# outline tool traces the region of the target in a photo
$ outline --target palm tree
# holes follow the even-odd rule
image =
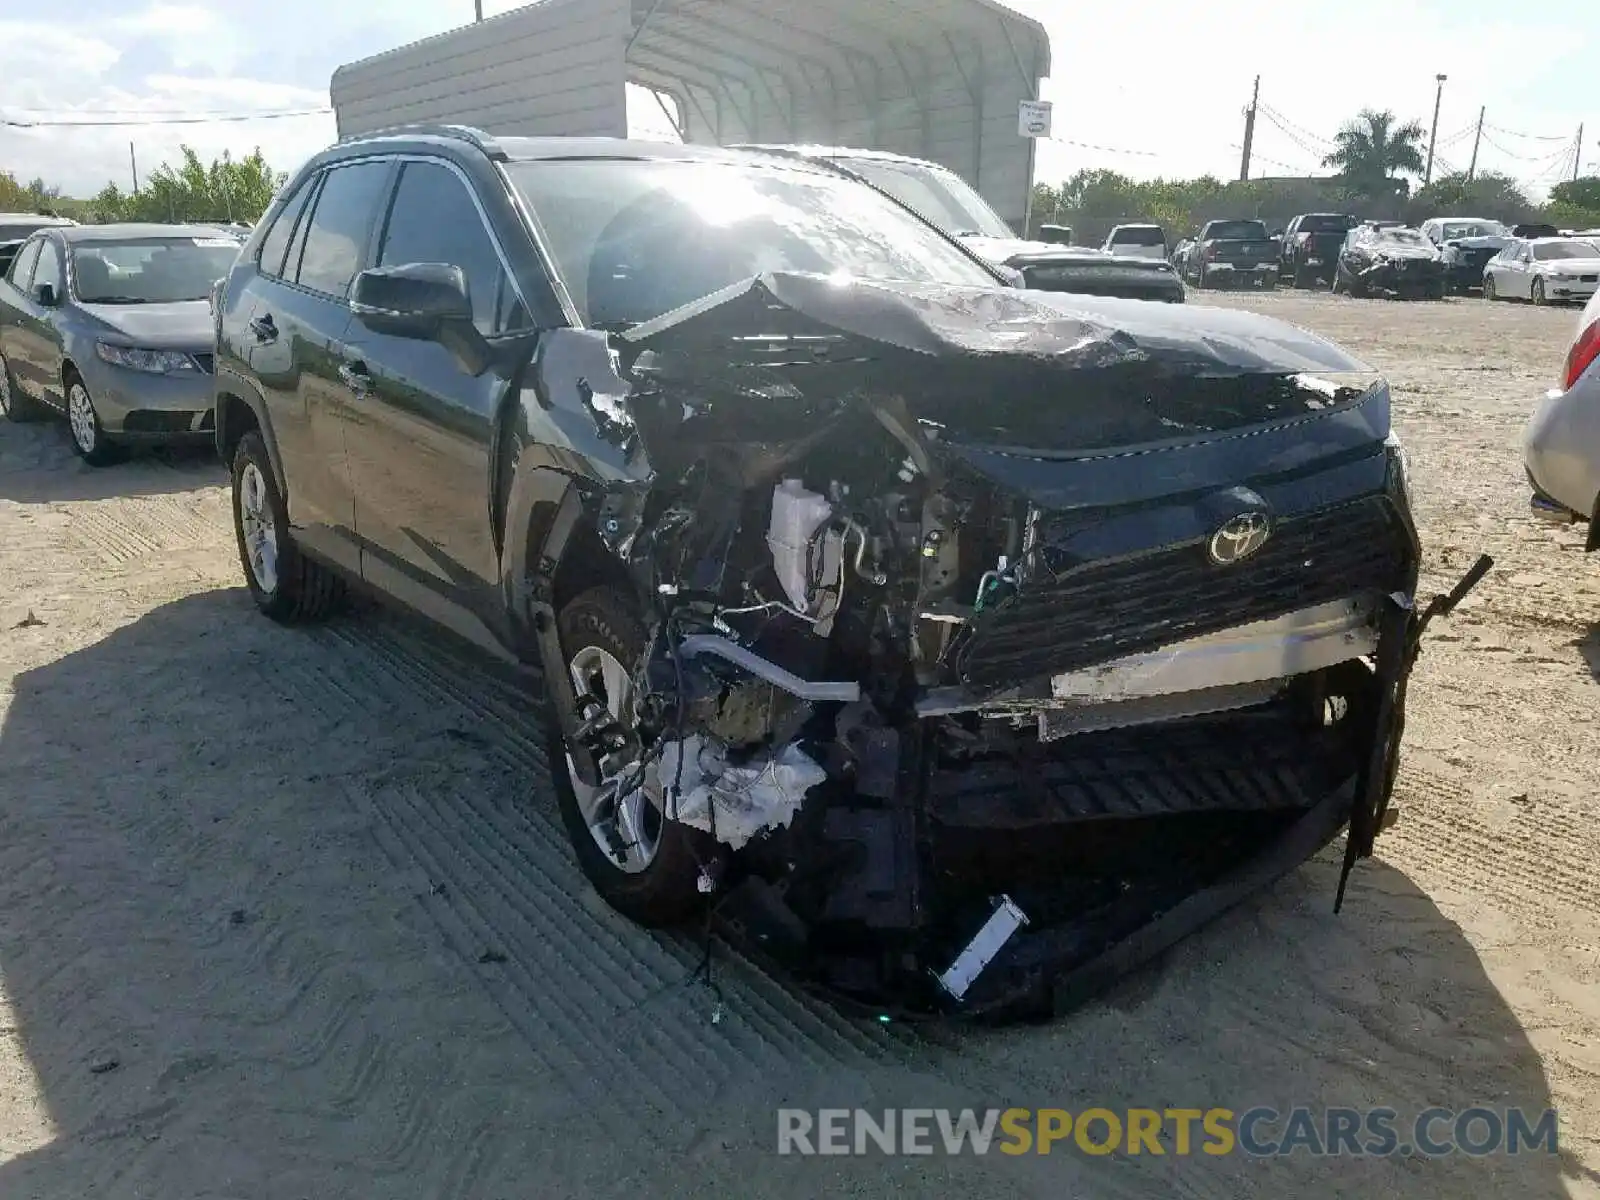
[[[1395,177],[1402,172],[1419,175],[1425,171],[1421,147],[1426,132],[1420,122],[1413,120],[1397,127],[1393,112],[1363,109],[1355,120],[1346,123],[1335,136],[1335,150],[1323,158],[1323,166],[1339,167],[1340,176],[1351,189],[1371,197],[1409,194],[1409,183]]]

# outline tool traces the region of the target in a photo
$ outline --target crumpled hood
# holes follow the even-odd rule
[[[80,310],[101,322],[132,345],[142,348],[205,351],[211,348],[214,331],[208,302],[204,300],[154,304],[78,304]]]
[[[1406,245],[1397,243],[1383,243],[1370,247],[1374,256],[1394,261],[1401,260],[1433,260],[1440,257],[1438,251],[1430,247]]]
[[[1371,368],[1320,337],[1278,320],[1241,310],[1169,305],[1074,294],[833,279],[814,275],[773,272],[731,287],[631,330],[621,337],[634,377],[671,395],[675,405],[721,416],[706,428],[735,440],[776,444],[808,436],[848,413],[890,402],[939,440],[1008,453],[1070,454],[1210,437],[1223,430],[1331,414],[1382,384]],[[1388,431],[1372,426],[1379,441]]]

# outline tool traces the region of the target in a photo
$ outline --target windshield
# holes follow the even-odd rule
[[[1125,226],[1114,230],[1110,240],[1113,245],[1130,245],[1150,247],[1164,247],[1165,239],[1163,231],[1158,226]]]
[[[934,230],[861,183],[823,172],[757,164],[616,159],[568,159],[509,163],[507,173],[538,218],[567,289],[583,320],[593,327],[622,328],[650,320],[721,289],[766,272],[793,272],[969,286],[997,286],[995,278]]]
[[[1464,222],[1444,222],[1441,227],[1441,235],[1444,240],[1481,237],[1509,237],[1509,230],[1498,222],[1488,221],[1468,221]]]
[[[1377,240],[1381,242],[1411,246],[1426,245],[1426,240],[1418,230],[1406,228],[1385,228],[1377,231]]]
[[[1207,240],[1268,240],[1268,235],[1264,224],[1259,221],[1242,220],[1238,221],[1223,221],[1213,222],[1206,231],[1205,236]]]
[[[1600,256],[1594,246],[1587,241],[1577,240],[1570,240],[1535,245],[1533,248],[1534,258],[1538,260],[1577,259],[1591,259]]]
[[[981,196],[954,172],[929,164],[915,164],[881,160],[840,157],[837,161],[909,207],[946,232],[954,236],[973,235],[1010,239],[1016,234]]]
[[[72,251],[76,298],[83,303],[133,304],[207,300],[213,283],[229,273],[241,244],[231,237],[165,237],[79,243]]]

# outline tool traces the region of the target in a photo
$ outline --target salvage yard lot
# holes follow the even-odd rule
[[[1046,1026],[985,1030],[887,1026],[842,1016],[718,952],[705,985],[698,939],[645,934],[603,907],[579,878],[553,805],[531,696],[381,611],[290,632],[257,617],[241,584],[222,469],[203,458],[147,458],[95,473],[73,459],[62,426],[0,426],[0,1197],[517,1197],[535,1195],[916,1195],[1600,1197],[1600,561],[1582,555],[1582,535],[1529,518],[1517,439],[1534,399],[1556,379],[1575,314],[1471,300],[1410,304],[1285,293],[1190,298],[1267,312],[1327,335],[1389,373],[1427,551],[1425,590],[1450,582],[1486,549],[1498,567],[1453,619],[1435,625],[1415,680],[1397,823],[1357,872],[1342,916],[1331,915],[1338,846],[1081,1011]],[[793,1107],[1390,1107],[1405,1113],[1478,1104],[1561,1110],[1560,1153],[1511,1159],[1089,1158],[1062,1145],[1048,1158],[777,1159],[775,1109]]]

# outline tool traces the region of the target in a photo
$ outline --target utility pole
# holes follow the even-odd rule
[[[475,21],[480,23],[483,19],[483,7],[482,0],[474,0],[475,4]]]
[[[1256,75],[1254,82],[1252,97],[1249,107],[1245,111],[1245,124],[1242,147],[1242,154],[1239,181],[1248,181],[1254,129],[1259,97],[1260,76]]]
[[[1448,76],[1442,73],[1436,75],[1437,88],[1436,93],[1436,100],[1430,136],[1424,181],[1425,188],[1431,181],[1435,148],[1442,96],[1442,87]]]
[[[133,188],[133,193],[137,194],[139,190],[139,186],[135,154],[134,143],[130,140],[129,146],[130,164]]]
[[[1582,156],[1582,147],[1584,131],[1584,125],[1580,122],[1575,146],[1573,172],[1572,178],[1574,182],[1579,178]]]
[[[1474,181],[1476,164],[1484,121],[1486,106],[1481,106],[1475,134],[1471,158],[1467,178],[1469,182]]]

